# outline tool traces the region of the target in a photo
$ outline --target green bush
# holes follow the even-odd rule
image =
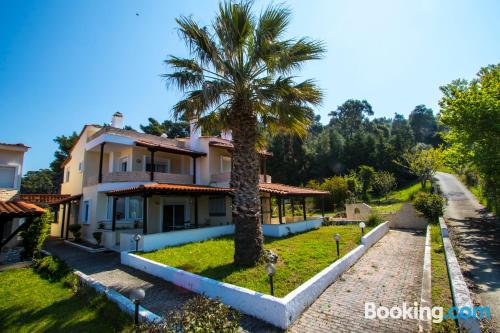
[[[34,270],[43,278],[47,279],[51,281],[59,281],[67,276],[71,271],[70,267],[63,261],[56,257],[50,256],[45,257],[34,261]]]
[[[73,234],[75,242],[81,242],[81,230],[82,226],[79,224],[72,224],[68,226],[69,231]]]
[[[20,232],[20,235],[22,239],[23,250],[22,254],[24,258],[40,258],[40,252],[47,237],[48,237],[50,230],[50,225],[53,220],[52,214],[47,210],[42,216],[36,217],[27,229]]]
[[[413,200],[413,204],[416,209],[420,212],[432,223],[437,223],[439,218],[439,217],[443,215],[444,205],[444,199],[440,195],[423,192],[419,192],[414,196]]]
[[[141,332],[157,333],[192,332],[237,332],[239,327],[238,320],[240,316],[239,312],[225,305],[218,300],[211,300],[202,296],[198,295],[185,303],[180,310],[175,310],[167,313],[162,322],[156,323],[145,323],[141,325]]]
[[[93,232],[93,236],[96,241],[97,245],[99,246],[101,245],[102,237],[102,232]]]
[[[366,225],[369,227],[374,227],[382,223],[383,223],[383,219],[377,214],[375,213],[373,213],[369,215],[367,221],[366,220]]]

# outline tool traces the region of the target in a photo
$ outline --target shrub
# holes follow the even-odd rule
[[[97,245],[99,246],[101,245],[102,237],[102,232],[93,232],[93,236],[96,241]]]
[[[180,310],[175,310],[167,313],[162,322],[156,323],[145,323],[141,325],[141,332],[157,333],[170,332],[237,332],[239,327],[238,320],[240,316],[239,312],[223,304],[218,300],[211,300],[202,296],[198,295],[185,303]]]
[[[49,234],[50,230],[50,225],[54,219],[52,215],[48,210],[42,215],[35,218],[27,229],[20,232],[20,236],[22,237],[23,253],[23,258],[39,258],[41,250],[45,241]]]
[[[43,278],[47,279],[51,281],[59,281],[67,276],[71,271],[68,265],[63,261],[56,257],[50,256],[46,256],[45,258],[39,259],[34,262],[34,270]]]
[[[81,230],[82,226],[79,224],[72,224],[68,226],[69,231],[73,234],[75,242],[81,242]]]
[[[372,186],[374,190],[378,195],[383,196],[387,198],[387,196],[396,186],[396,180],[395,176],[391,173],[387,171],[381,171],[375,173],[372,180]]]
[[[418,192],[414,197],[413,202],[414,207],[420,212],[432,223],[437,223],[439,217],[443,215],[444,205],[444,199],[440,195],[422,192]]]
[[[383,223],[383,219],[377,214],[375,213],[373,213],[369,215],[367,221],[366,220],[366,225],[370,227],[374,227],[382,223]]]

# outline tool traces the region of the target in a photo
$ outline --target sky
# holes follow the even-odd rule
[[[114,111],[124,113],[125,123],[137,129],[151,117],[161,120],[171,118],[171,108],[182,95],[173,88],[167,89],[160,75],[168,71],[162,62],[168,55],[187,56],[187,49],[177,33],[175,19],[182,15],[191,16],[203,25],[210,24],[218,7],[217,0],[153,0],[143,1],[121,0],[46,0],[42,1],[0,0],[0,142],[24,143],[32,147],[25,156],[24,172],[48,167],[57,145],[52,141],[56,136],[80,131],[85,123],[108,124]],[[293,12],[288,37],[309,37],[323,41],[327,49],[324,59],[308,63],[298,74],[298,79],[314,78],[325,93],[324,101],[316,111],[328,123],[328,113],[349,98],[366,99],[372,106],[377,117],[391,117],[397,112],[407,116],[416,105],[425,104],[438,113],[439,87],[458,78],[472,79],[482,66],[500,62],[500,0],[413,0],[343,1],[296,0],[284,2]],[[253,4],[257,13],[270,2],[258,0]]]

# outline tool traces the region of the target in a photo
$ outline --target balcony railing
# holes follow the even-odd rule
[[[102,175],[102,183],[117,182],[146,182],[150,181],[150,172],[140,171],[131,171],[127,172],[115,172],[107,173]],[[193,184],[193,176],[184,174],[165,173],[155,172],[154,174],[153,181],[162,183],[185,184]],[[98,184],[98,176],[89,176],[85,182],[85,186],[90,186]]]
[[[228,183],[230,182],[231,174],[230,172],[223,172],[225,173],[221,173],[213,174],[211,176],[211,183]],[[269,175],[268,174],[266,178],[263,174],[259,175],[259,183],[271,183],[272,181],[271,176]]]

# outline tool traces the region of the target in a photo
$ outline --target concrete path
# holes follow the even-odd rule
[[[490,215],[465,186],[453,175],[446,173],[438,173],[436,177],[439,182],[442,191],[448,201],[445,213],[445,219],[449,228],[451,238],[464,275],[473,285],[472,291],[479,297],[479,301],[485,306],[490,306],[492,316],[494,320],[491,324],[496,331],[500,333],[500,228],[495,224],[494,217]]]
[[[405,302],[410,306],[415,302],[420,302],[420,297],[425,239],[424,231],[412,231],[392,230],[377,243],[352,267],[323,293],[302,315],[291,328],[290,332],[302,333],[309,332],[418,332],[418,320],[386,319],[364,319],[365,302],[373,302],[378,306],[384,306],[390,308],[394,306],[401,306]]]
[[[97,253],[90,253],[67,244],[59,240],[52,239],[47,242],[45,247],[47,251],[59,257],[76,270],[78,270],[88,275],[97,280],[106,286],[115,290],[127,297],[132,289],[139,288],[143,288],[146,292],[146,298],[141,304],[147,309],[159,315],[162,315],[170,311],[180,307],[196,294],[160,279],[135,269],[120,264],[120,257],[118,253],[110,251]],[[243,316],[240,322],[240,332],[279,332],[274,327],[250,316]]]

